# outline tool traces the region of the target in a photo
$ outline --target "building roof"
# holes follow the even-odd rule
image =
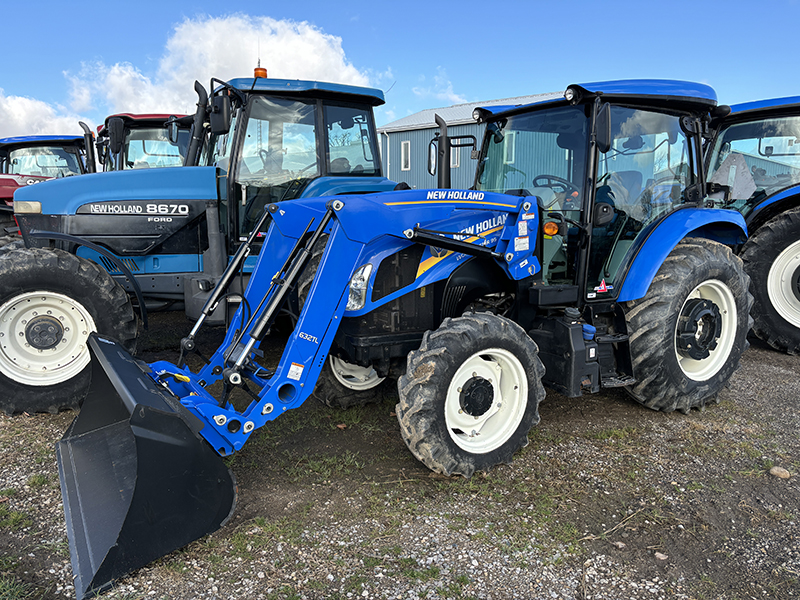
[[[496,105],[504,105],[508,108],[557,98],[563,98],[563,91],[550,93],[524,96],[460,104],[446,107],[427,109],[389,123],[378,128],[378,132],[387,133],[410,130],[436,128],[434,116],[436,113],[447,122],[448,126],[475,123],[471,113],[477,107]]]

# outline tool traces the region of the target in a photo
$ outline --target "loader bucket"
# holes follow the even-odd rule
[[[81,600],[109,587],[114,580],[221,527],[232,514],[236,499],[235,479],[220,457],[199,434],[204,424],[188,411],[166,390],[157,385],[122,347],[111,341],[93,334],[89,340],[93,368],[91,385],[80,412],[56,447],[64,509],[77,598]]]

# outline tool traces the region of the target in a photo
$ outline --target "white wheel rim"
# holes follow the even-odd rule
[[[467,359],[458,369],[449,384],[445,401],[445,422],[452,440],[462,449],[475,454],[482,454],[490,452],[502,446],[514,434],[523,418],[527,404],[528,394],[527,376],[524,367],[514,354],[504,349],[494,348],[478,352]],[[478,378],[485,380],[491,385],[493,395],[490,406],[486,412],[478,416],[473,416],[461,408],[461,392],[469,382]]]
[[[767,291],[771,304],[782,318],[795,327],[800,328],[800,301],[796,296],[793,288],[795,284],[794,276],[800,267],[800,241],[797,241],[786,248],[774,261],[769,271],[767,281]]]
[[[21,294],[4,303],[0,308],[0,369],[7,377],[21,384],[32,386],[49,386],[67,381],[82,371],[90,362],[87,340],[89,333],[96,331],[95,323],[90,313],[79,303],[63,295],[44,291]],[[57,322],[56,329],[61,328],[62,336],[55,346],[39,350],[31,344],[33,334],[29,328],[37,322],[41,323],[44,318],[49,323]]]
[[[679,365],[684,374],[689,378],[696,381],[704,381],[714,376],[723,366],[727,361],[734,343],[737,331],[737,312],[734,295],[728,286],[717,280],[708,280],[695,287],[689,295],[681,308],[682,314],[688,300],[700,298],[712,301],[719,310],[721,322],[721,329],[716,348],[710,351],[709,356],[703,359],[696,359],[682,355],[678,352],[677,343],[673,341],[676,356]],[[677,325],[673,338],[677,338]]]
[[[330,365],[332,373],[337,381],[347,388],[356,391],[360,391],[372,389],[381,383],[385,378],[379,377],[376,371],[371,367],[363,367],[346,362],[333,356],[330,356]]]

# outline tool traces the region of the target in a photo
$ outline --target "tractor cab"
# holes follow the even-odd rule
[[[98,127],[97,146],[98,160],[103,166],[103,171],[116,171],[126,169],[139,169],[184,166],[191,134],[192,117],[184,115],[120,113],[107,117],[103,125]],[[168,126],[174,122],[174,131],[170,131]]]
[[[710,110],[716,106],[716,93],[705,85],[671,81],[635,80],[570,86],[563,97],[517,107],[492,107],[476,110],[476,117],[487,124],[474,189],[535,197],[542,225],[541,250],[541,280],[537,283],[543,304],[573,302],[599,303],[619,299],[631,263],[656,225],[678,209],[702,201],[701,139],[698,133]]]
[[[714,134],[706,149],[707,180],[718,188],[711,196],[726,206],[739,210],[750,224],[751,219],[760,220],[756,216],[761,210],[775,202],[780,194],[800,185],[800,97],[791,97],[732,105],[729,114],[714,121]],[[796,188],[790,196],[799,193]]]
[[[86,173],[94,163],[87,160],[85,138],[80,136],[40,135],[42,136],[23,136],[0,139],[0,216],[0,236],[5,235],[7,226],[16,230],[13,220],[13,198],[15,190],[54,178],[59,178]]]
[[[742,214],[747,224],[749,235],[748,241],[737,250],[750,277],[755,302],[753,332],[774,349],[792,354],[800,352],[800,96],[750,102],[731,106],[729,112],[713,119],[706,149],[705,165],[712,198],[717,206],[734,209]]]
[[[234,79],[217,87],[211,100],[210,127],[212,133],[203,164],[216,166],[219,170],[221,223],[227,233],[231,252],[249,234],[266,205],[299,198],[346,193],[365,193],[392,189],[395,185],[382,177],[373,113],[373,108],[385,103],[381,90],[321,82],[257,78]]]

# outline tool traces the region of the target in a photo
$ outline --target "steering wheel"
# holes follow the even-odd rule
[[[565,193],[579,192],[579,188],[568,180],[554,175],[541,175],[534,177],[532,182],[535,187],[548,187],[558,191],[556,188],[560,188]]]

